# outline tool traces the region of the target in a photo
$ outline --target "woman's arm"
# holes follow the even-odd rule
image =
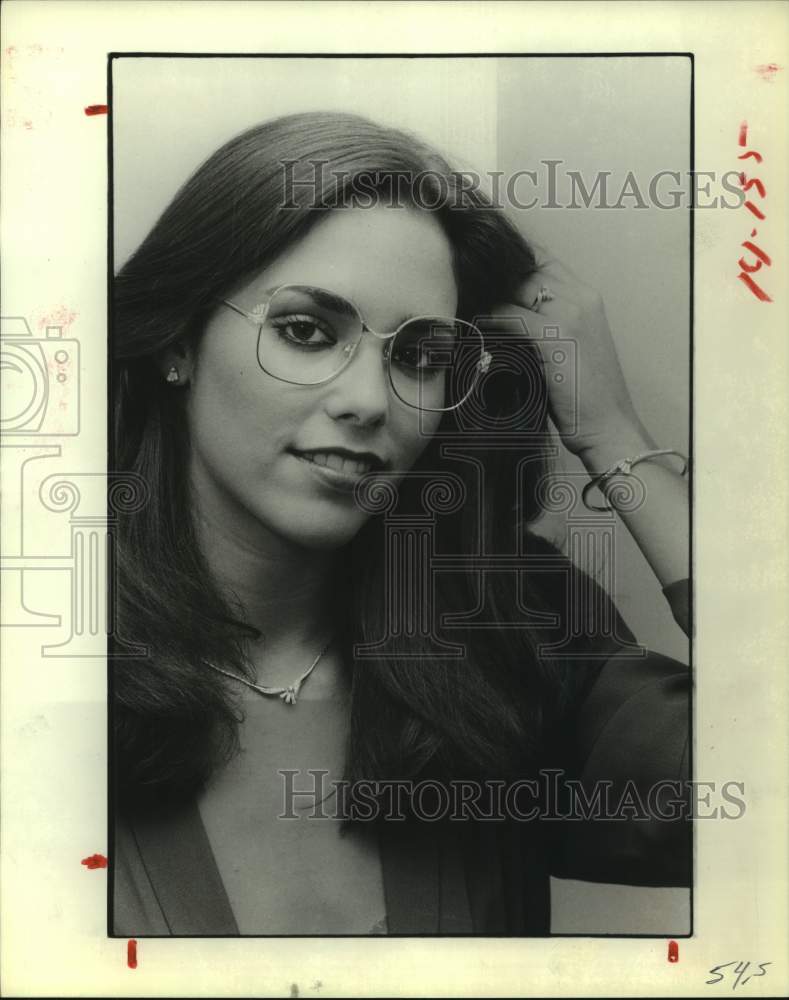
[[[689,637],[691,628],[689,604],[689,505],[687,481],[677,474],[676,459],[660,457],[639,463],[630,475],[638,475],[644,500],[632,510],[628,504],[618,504],[616,499],[626,496],[627,492],[616,488],[629,476],[614,475],[606,479],[603,491],[607,503],[616,509],[660,582],[676,622]],[[635,456],[658,447],[645,430],[623,428],[619,433],[611,434],[608,439],[588,448],[579,455],[591,477],[595,477],[610,468],[623,458]]]
[[[689,673],[686,665],[651,651],[644,656],[624,647],[607,658],[568,716],[560,721],[552,738],[566,762],[566,776],[575,780],[581,809],[577,818],[552,827],[552,874],[560,877],[641,885],[683,886],[691,883],[692,847],[688,791]],[[530,277],[518,291],[515,312],[542,356],[552,420],[565,447],[580,459],[592,479],[613,467],[616,463],[662,447],[678,448],[678,442],[655,442],[640,420],[622,373],[601,296],[554,261]],[[630,473],[611,476],[601,485],[605,502],[616,509],[658,578],[679,624],[688,632],[689,518],[687,481],[679,474],[677,458],[661,457],[641,462]],[[572,342],[576,368],[571,379],[565,376],[566,359],[556,357],[557,338]],[[604,794],[611,803],[611,812],[586,808]],[[509,304],[496,312],[506,318]],[[634,813],[632,801],[645,804]]]
[[[549,394],[550,415],[566,448],[580,458],[592,478],[608,470],[618,462],[658,448],[678,448],[677,442],[655,442],[641,422],[621,370],[601,296],[555,260],[530,276],[518,291],[514,309],[542,355]],[[618,511],[664,589],[678,620],[688,631],[681,603],[689,573],[689,514],[687,481],[681,476],[677,458],[663,457],[640,462],[630,474],[617,474],[607,479],[602,487],[608,504]],[[562,341],[574,343],[575,370],[571,379],[562,371],[563,359],[555,360],[557,332]],[[642,485],[643,500],[635,507],[623,501],[630,491],[620,489],[635,475]],[[509,303],[496,312],[501,318],[513,318]]]
[[[606,480],[603,490],[607,502],[617,510],[663,587],[689,577],[689,516],[687,480],[678,475],[676,459],[661,457],[642,462],[628,475],[615,474]],[[607,438],[586,447],[578,456],[592,477],[603,473],[622,459],[660,448],[641,426],[623,426],[609,434]],[[643,487],[643,501],[632,511],[627,504],[617,506],[617,497],[623,494],[618,488],[633,475],[637,476]]]
[[[641,648],[601,584],[572,564],[570,593],[579,595],[582,606],[604,609],[596,617],[597,627],[577,638],[562,669],[564,700],[546,721],[544,766],[556,773],[560,821],[548,818],[544,824],[552,876],[568,879],[636,886],[682,887],[690,885],[692,870],[692,794],[689,751],[691,678],[687,665],[651,650]],[[558,572],[555,580],[546,574],[548,606],[559,608],[565,590]],[[616,623],[612,633],[596,631],[605,619]]]
[[[561,731],[562,745],[571,748],[565,773],[567,794],[563,815],[572,817],[551,826],[551,874],[557,877],[596,882],[649,886],[690,886],[692,877],[692,803],[689,761],[689,728],[690,674],[683,664],[650,650],[645,657],[635,657],[623,649],[608,660],[568,726]]]

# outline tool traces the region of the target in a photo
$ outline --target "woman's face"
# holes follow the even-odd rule
[[[328,549],[342,546],[352,538],[367,516],[354,501],[353,481],[372,454],[388,473],[403,474],[413,465],[439,424],[441,413],[421,412],[404,404],[392,393],[383,360],[385,342],[365,333],[349,365],[329,383],[313,386],[292,385],[267,375],[257,362],[257,329],[224,305],[213,314],[195,355],[188,358],[189,382],[187,412],[192,445],[191,481],[201,510],[213,522],[252,541],[270,534],[303,547]],[[417,316],[455,316],[457,300],[450,243],[431,214],[411,209],[378,207],[335,210],[254,279],[228,296],[238,306],[250,312],[269,289],[285,284],[302,284],[326,289],[355,302],[368,326],[378,332],[392,332],[407,318]],[[361,465],[348,464],[348,453],[359,453]]]

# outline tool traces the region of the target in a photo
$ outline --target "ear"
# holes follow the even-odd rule
[[[164,380],[169,384],[175,387],[182,387],[188,385],[192,378],[194,367],[194,361],[192,349],[183,341],[176,341],[157,357],[157,366]]]

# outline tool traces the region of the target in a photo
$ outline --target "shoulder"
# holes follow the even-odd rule
[[[530,640],[544,670],[553,675],[562,694],[560,713],[564,714],[582,701],[611,657],[621,651],[640,650],[635,636],[625,621],[605,587],[566,556],[550,540],[528,533],[525,544],[526,556],[523,586],[524,602],[532,618]]]
[[[114,847],[112,859],[112,931],[115,936],[136,937],[148,934],[170,934],[169,928],[157,899],[155,890],[145,865],[136,837],[133,822],[123,816],[117,816],[114,825]]]

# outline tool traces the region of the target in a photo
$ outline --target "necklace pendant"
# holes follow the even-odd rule
[[[267,687],[253,683],[244,677],[240,677],[214,664],[209,664],[210,668],[221,674],[247,686],[262,695],[269,696],[279,696],[286,704],[294,705],[304,681],[308,678],[331,644],[331,639],[316,657],[308,669],[292,684],[284,688],[276,687]]]

